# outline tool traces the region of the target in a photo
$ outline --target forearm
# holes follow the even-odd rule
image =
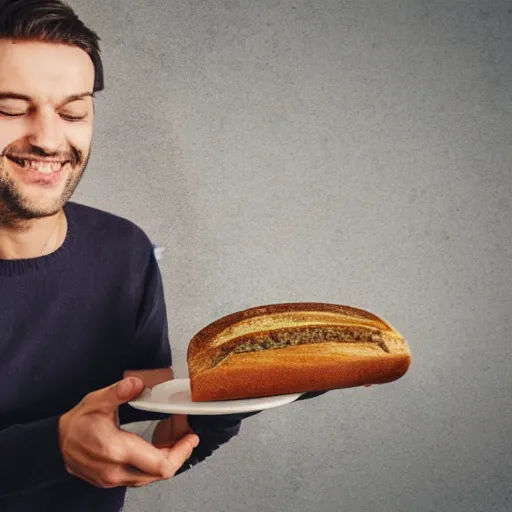
[[[27,424],[12,426],[0,431],[0,497],[5,497],[45,485],[67,475],[65,465],[60,451],[58,425],[60,417],[56,416]]]

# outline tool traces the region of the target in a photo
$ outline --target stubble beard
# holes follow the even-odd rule
[[[53,216],[59,213],[72,196],[79,184],[82,178],[88,163],[90,155],[90,152],[83,163],[74,165],[70,171],[60,197],[56,199],[53,203],[42,207],[31,203],[30,199],[24,197],[14,180],[7,175],[5,168],[0,159],[0,225],[12,225],[29,221]]]

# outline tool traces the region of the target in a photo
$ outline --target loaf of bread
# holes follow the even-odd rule
[[[192,400],[198,402],[252,398],[302,392],[319,391],[393,382],[407,373],[411,361],[410,350],[404,338],[385,321],[366,311],[343,305],[316,303],[286,303],[256,307],[234,313],[219,319],[198,332],[190,341],[187,354]]]

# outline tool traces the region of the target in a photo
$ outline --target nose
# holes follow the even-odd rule
[[[31,120],[30,129],[28,139],[31,145],[37,147],[46,154],[51,155],[62,152],[62,149],[66,147],[66,143],[62,121],[57,113],[45,112],[38,112]]]

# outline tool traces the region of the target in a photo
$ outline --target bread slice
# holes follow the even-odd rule
[[[251,398],[310,391],[320,391],[391,382],[403,376],[409,368],[411,359],[409,346],[402,336],[385,321],[369,312],[348,306],[322,303],[284,303],[256,307],[230,314],[208,325],[194,336],[189,343],[187,356],[193,401],[212,401]]]

